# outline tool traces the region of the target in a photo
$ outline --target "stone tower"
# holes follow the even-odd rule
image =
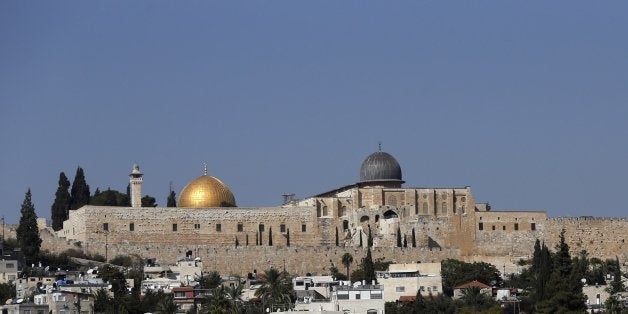
[[[142,207],[141,201],[142,195],[142,178],[143,174],[141,173],[138,165],[134,163],[132,171],[130,174],[130,194],[131,192],[130,198],[132,207],[137,208]]]

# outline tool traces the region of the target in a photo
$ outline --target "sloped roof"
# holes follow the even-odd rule
[[[491,288],[491,287],[483,283],[476,280],[469,282],[454,287],[454,289],[464,289],[473,287],[477,287],[481,289],[484,289]]]

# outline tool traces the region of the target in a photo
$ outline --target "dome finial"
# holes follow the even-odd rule
[[[207,168],[207,164],[205,161],[203,164],[203,175],[207,175],[208,173]]]
[[[378,141],[378,149],[381,153],[382,149],[382,141]]]

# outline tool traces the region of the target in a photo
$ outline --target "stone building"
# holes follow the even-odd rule
[[[491,262],[507,272],[517,271],[516,261],[531,256],[534,240],[541,239],[553,248],[562,227],[566,229],[569,243],[574,252],[585,250],[601,258],[618,256],[623,261],[628,255],[624,241],[628,233],[627,219],[596,219],[588,217],[572,219],[550,218],[542,211],[493,211],[488,204],[476,202],[470,187],[429,188],[421,187],[405,187],[400,166],[394,157],[380,149],[367,157],[361,165],[359,181],[300,200],[288,200],[279,207],[236,207],[236,199],[225,183],[205,172],[186,185],[179,195],[179,208],[166,208],[85,206],[72,212],[55,236],[43,239],[50,249],[61,249],[65,246],[81,247],[88,252],[111,256],[119,254],[135,254],[145,257],[155,257],[164,262],[172,263],[188,252],[202,258],[206,268],[242,275],[255,269],[287,267],[289,271],[297,273],[315,272],[326,273],[331,265],[341,265],[341,256],[349,251],[357,262],[363,257],[368,237],[372,236],[374,257],[401,263],[438,262],[448,257],[471,261],[479,260]],[[130,175],[132,200],[140,198],[142,174],[136,164]]]

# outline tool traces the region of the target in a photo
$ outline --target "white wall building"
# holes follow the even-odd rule
[[[388,271],[381,271],[377,272],[377,281],[384,286],[385,302],[390,302],[397,301],[402,296],[416,296],[419,290],[423,296],[442,294],[442,286],[441,263],[412,263],[410,264],[390,264]]]

